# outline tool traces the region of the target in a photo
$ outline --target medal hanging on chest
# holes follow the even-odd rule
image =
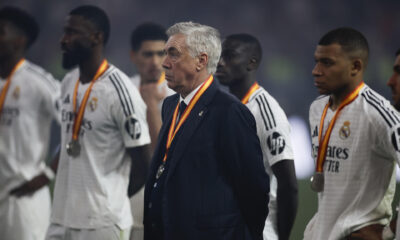
[[[317,157],[316,162],[316,169],[314,174],[311,180],[311,187],[313,191],[317,192],[321,192],[324,190],[325,182],[325,178],[323,170],[324,162],[325,164],[327,150],[331,133],[336,122],[342,109],[349,104],[355,100],[358,96],[360,91],[364,85],[362,81],[354,91],[349,94],[339,106],[331,121],[329,122],[328,127],[324,136],[322,134],[324,123],[325,118],[329,107],[330,107],[331,103],[330,101],[326,104],[321,117],[319,128],[319,144]]]
[[[79,108],[77,112],[77,94],[80,80],[78,79],[75,85],[73,96],[73,103],[74,121],[72,131],[72,138],[69,143],[66,144],[66,150],[68,155],[75,158],[79,156],[81,151],[81,146],[79,142],[79,134],[84,114],[87,102],[91,91],[94,84],[99,77],[105,72],[108,67],[108,63],[107,60],[103,60],[103,61],[96,73],[84,95],[83,99]]]

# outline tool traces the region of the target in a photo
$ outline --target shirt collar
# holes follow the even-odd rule
[[[178,102],[185,101],[183,102],[187,105],[189,105],[189,104],[191,100],[203,84],[200,84],[198,87],[191,92],[184,98],[183,98],[181,94],[180,96],[180,101]]]

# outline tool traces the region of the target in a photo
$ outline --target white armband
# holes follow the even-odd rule
[[[49,167],[47,165],[43,171],[44,175],[51,181],[55,178],[55,174],[54,171]]]

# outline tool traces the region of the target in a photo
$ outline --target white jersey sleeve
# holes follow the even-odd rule
[[[390,102],[374,92],[373,90],[368,88],[362,94],[362,95],[366,102],[366,104],[370,105],[370,114],[368,114],[369,120],[372,124],[371,125],[374,129],[373,128],[374,133],[372,137],[375,143],[372,147],[376,147],[383,155],[383,159],[390,161],[395,161],[400,165],[400,115],[398,111],[394,109]]]
[[[276,100],[262,88],[259,88],[251,97],[247,105],[255,118],[257,126],[257,134],[260,140],[261,146],[264,156],[264,161],[267,160],[270,166],[282,160],[288,159],[289,160],[293,160],[293,151],[290,136],[290,125],[284,112]]]
[[[111,104],[111,110],[113,118],[121,132],[124,143],[126,147],[136,147],[150,143],[149,131],[146,119],[146,110],[147,108],[137,89],[126,75],[121,72],[115,74],[110,79],[116,90],[112,97]]]
[[[31,63],[27,67],[27,71],[33,72],[37,76],[39,81],[37,82],[38,88],[39,93],[42,98],[43,113],[51,115],[60,125],[61,122],[60,103],[61,91],[61,85],[59,81],[55,80],[53,76],[49,73],[45,71],[41,68]]]

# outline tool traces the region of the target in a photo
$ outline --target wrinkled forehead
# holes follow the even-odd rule
[[[175,34],[169,37],[169,38],[166,44],[165,45],[165,51],[176,50],[180,52],[182,52],[186,50],[187,48],[186,40],[186,36],[183,34],[182,34],[178,33],[180,34]]]

